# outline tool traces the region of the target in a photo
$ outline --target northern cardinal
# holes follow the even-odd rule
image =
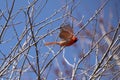
[[[74,34],[72,27],[68,24],[66,25],[62,25],[60,28],[60,32],[59,36],[61,39],[61,41],[57,42],[46,42],[45,45],[47,46],[56,44],[62,46],[70,46],[75,43],[78,39]]]

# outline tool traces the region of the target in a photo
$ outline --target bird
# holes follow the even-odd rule
[[[45,46],[54,45],[56,44],[60,46],[70,46],[77,42],[78,40],[78,39],[74,34],[73,28],[72,28],[70,24],[63,24],[62,26],[61,24],[59,36],[61,40],[62,41],[54,42],[47,42],[46,41]]]

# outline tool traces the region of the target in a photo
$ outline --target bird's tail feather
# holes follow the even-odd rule
[[[58,43],[56,42],[47,42],[46,41],[45,46],[54,45]]]

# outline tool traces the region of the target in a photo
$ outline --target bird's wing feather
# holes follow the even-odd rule
[[[64,40],[66,40],[70,39],[73,35],[73,31],[72,26],[71,28],[69,24],[67,25],[65,25],[60,28],[61,29],[60,32],[59,37]]]

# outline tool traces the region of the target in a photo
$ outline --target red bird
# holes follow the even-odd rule
[[[78,39],[74,34],[72,27],[68,24],[66,25],[62,25],[62,27],[60,27],[60,32],[59,36],[61,39],[61,41],[57,42],[46,42],[45,45],[47,46],[56,44],[62,46],[70,46],[75,43]]]

